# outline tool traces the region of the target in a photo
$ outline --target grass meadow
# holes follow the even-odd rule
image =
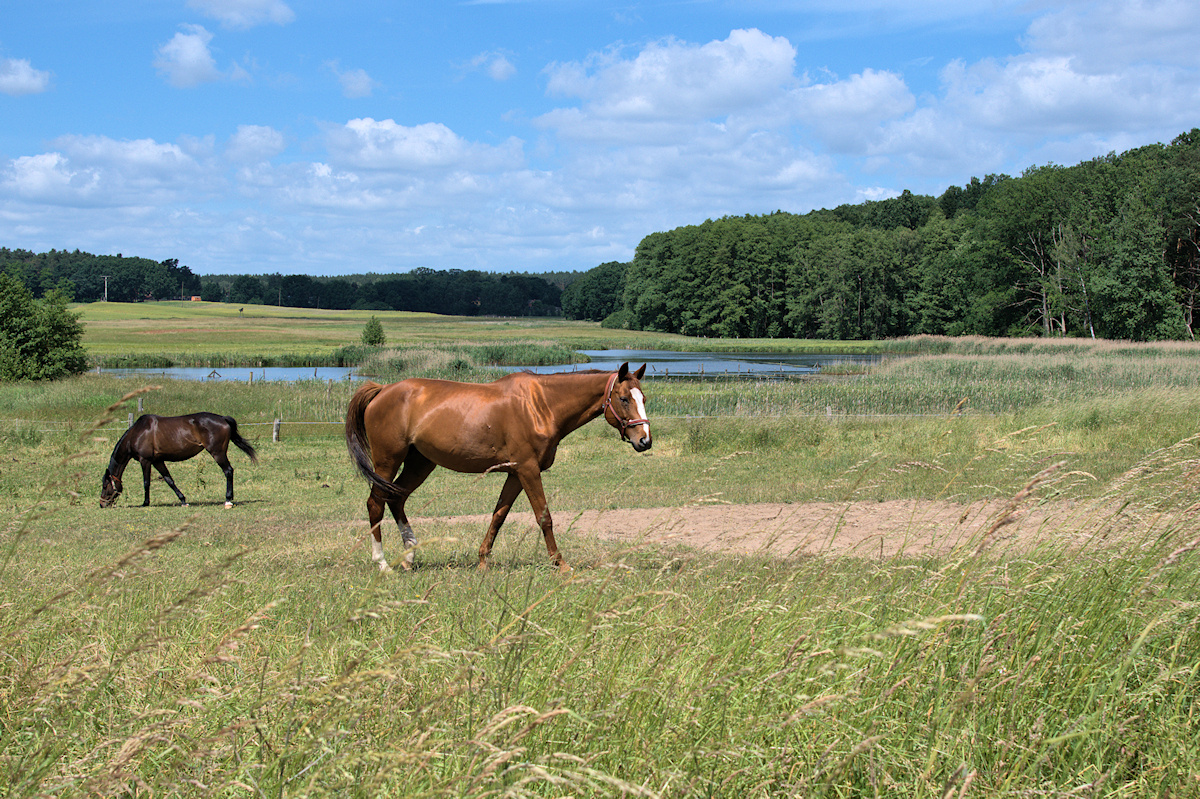
[[[864,374],[789,381],[647,380],[655,448],[638,456],[598,422],[568,437],[546,479],[550,509],[685,508],[698,503],[990,499],[1073,509],[1072,534],[1050,527],[1016,547],[997,518],[956,549],[928,557],[738,556],[639,540],[617,545],[574,531],[570,514],[555,515],[559,541],[575,570],[565,578],[550,569],[523,498],[498,539],[491,571],[474,569],[481,533],[444,517],[490,511],[503,478],[437,472],[408,503],[421,543],[415,572],[381,575],[368,563],[363,482],[352,474],[340,432],[349,383],[164,383],[141,394],[141,382],[93,373],[53,384],[0,384],[0,794],[8,796],[632,796],[935,796],[939,797],[1200,796],[1200,597],[1197,483],[1200,479],[1200,346],[928,340],[887,343],[924,354],[888,359]],[[257,466],[234,450],[236,507],[223,509],[223,475],[205,455],[171,469],[191,505],[181,508],[157,478],[144,509],[135,465],[116,508],[98,509],[99,475],[138,400],[146,412],[171,414],[203,409],[234,415],[261,454]],[[628,331],[494,319],[485,334],[462,320],[402,319],[384,321],[392,349],[377,354],[381,378],[452,373],[485,380],[489,346],[518,342],[574,347],[621,334],[623,346],[647,346]],[[284,322],[294,353],[352,345],[368,313],[329,333],[324,314]],[[96,357],[142,350],[117,317],[94,327],[87,307],[89,346]],[[289,349],[261,329],[220,339],[230,353],[271,355]],[[394,528],[384,530],[389,556],[400,552]],[[217,321],[195,317],[169,324],[202,328]]]

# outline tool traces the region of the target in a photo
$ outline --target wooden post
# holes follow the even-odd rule
[[[280,439],[280,435],[281,419],[276,418],[273,424],[272,441],[277,443]]]
[[[249,375],[249,384],[253,385],[253,371],[251,371]]]
[[[143,398],[138,396],[137,406],[138,404],[137,411],[140,416],[143,412]]]
[[[127,427],[128,428],[132,427],[134,420],[134,415],[131,411],[128,416]]]

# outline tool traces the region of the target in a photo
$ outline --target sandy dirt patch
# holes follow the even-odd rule
[[[697,505],[680,507],[574,511],[552,508],[556,529],[616,541],[675,544],[703,550],[767,554],[783,557],[800,554],[819,554],[880,558],[903,554],[911,556],[946,554],[962,543],[974,546],[985,536],[990,546],[1029,543],[1053,535],[1081,536],[1076,507],[1067,504],[1029,509],[1001,501],[965,504],[919,500],[899,500],[882,502],[765,504],[732,505],[728,504]],[[441,521],[463,527],[464,540],[478,540],[486,526],[488,515],[446,517]],[[502,535],[515,535],[518,529],[534,529],[531,513],[511,513]]]

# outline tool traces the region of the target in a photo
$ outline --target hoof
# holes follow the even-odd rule
[[[233,503],[231,501],[227,501],[224,503],[224,507],[228,509],[233,507]]]

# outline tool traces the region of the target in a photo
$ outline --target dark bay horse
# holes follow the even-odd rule
[[[122,473],[130,460],[137,460],[142,466],[145,495],[143,506],[148,506],[152,466],[161,474],[165,482],[176,494],[181,505],[187,505],[186,497],[176,486],[165,464],[189,459],[207,450],[226,475],[226,507],[232,507],[233,493],[233,470],[227,455],[228,444],[232,442],[249,456],[252,462],[258,462],[255,448],[238,434],[236,421],[231,417],[204,412],[181,416],[167,417],[147,414],[139,417],[117,442],[102,480],[100,503],[101,508],[113,505],[122,491]]]
[[[502,470],[507,476],[479,551],[479,567],[484,570],[495,538],[517,496],[524,490],[540,526],[551,561],[563,572],[570,570],[557,546],[540,475],[553,464],[559,442],[568,434],[601,414],[638,453],[651,448],[652,440],[640,383],[646,367],[630,372],[627,362],[615,373],[595,371],[542,375],[515,372],[486,385],[414,378],[383,386],[369,381],[357,390],[350,401],[344,434],[352,460],[371,485],[367,506],[372,535],[372,560],[385,572],[389,568],[383,554],[381,528],[384,505],[391,509],[406,548],[404,569],[411,567],[416,540],[404,510],[406,501],[438,465],[467,474]]]

